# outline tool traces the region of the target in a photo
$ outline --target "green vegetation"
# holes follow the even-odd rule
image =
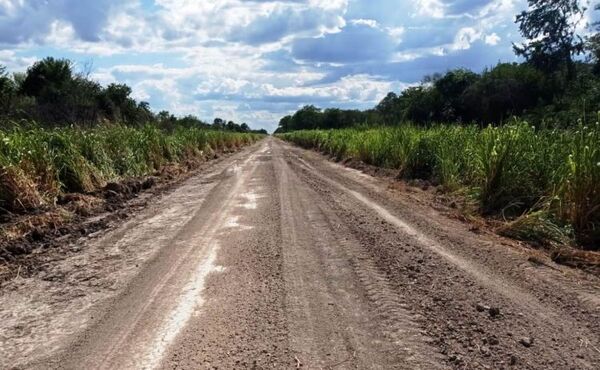
[[[74,128],[45,129],[40,127],[18,127],[0,131],[0,212],[22,213],[53,204],[59,194],[74,192],[88,193],[100,189],[107,183],[133,177],[149,175],[170,164],[197,160],[209,157],[220,151],[231,151],[258,140],[262,135],[180,127],[167,131],[149,124],[141,127],[129,127],[120,125],[102,126],[88,129]]]
[[[0,64],[0,215],[34,212],[53,205],[62,193],[91,193],[110,183],[134,177],[150,175],[170,165],[187,165],[220,151],[232,150],[255,141],[268,132],[252,130],[246,123],[239,124],[218,118],[209,124],[194,116],[176,117],[167,111],[152,112],[148,103],[138,102],[131,97],[132,89],[127,85],[114,83],[105,87],[89,78],[89,73],[76,71],[76,66],[70,60],[48,57],[35,63],[24,73],[9,74]]]
[[[162,111],[156,114],[152,112],[147,102],[138,102],[131,97],[132,89],[125,84],[112,83],[105,87],[88,77],[88,72],[75,73],[75,64],[69,60],[48,57],[35,63],[24,73],[8,74],[5,67],[0,64],[0,128],[12,126],[15,121],[33,121],[46,127],[58,127],[68,125],[76,125],[80,127],[92,127],[106,123],[115,123],[138,127],[151,123],[167,130],[172,130],[178,127],[205,128],[238,132],[255,132],[267,134],[265,130],[254,131],[245,123],[239,124],[216,117],[211,124],[207,123],[192,115],[179,118],[166,111]]]
[[[537,129],[523,121],[504,126],[481,128],[476,126],[438,125],[428,128],[411,125],[392,127],[359,127],[346,129],[298,131],[279,135],[284,139],[304,147],[320,150],[339,159],[353,158],[371,165],[399,170],[399,176],[410,179],[423,179],[439,185],[446,191],[463,193],[474,200],[481,214],[513,220],[502,232],[524,239],[549,242],[574,237],[579,243],[598,249],[600,239],[600,125],[585,126],[580,123],[576,128],[559,130]]]
[[[576,125],[578,117],[592,117],[600,110],[600,23],[591,24],[591,36],[578,36],[587,9],[575,0],[528,0],[528,9],[515,16],[515,20],[524,39],[522,43],[514,45],[515,54],[521,58],[522,63],[501,63],[477,73],[466,69],[460,68],[425,76],[420,84],[407,88],[399,93],[391,92],[373,108],[364,111],[329,108],[322,110],[309,104],[293,114],[282,118],[279,123],[278,133],[310,129],[321,129],[351,127],[357,124],[365,125],[397,125],[408,122],[425,127],[440,122],[478,125],[485,128],[488,124],[501,125],[518,117],[536,126],[572,127]],[[600,3],[594,9],[600,10]]]
[[[587,8],[572,0],[528,0],[528,8],[514,18],[525,41],[514,45],[515,54],[523,59],[523,63],[500,63],[479,73],[460,68],[424,77],[422,82],[399,93],[390,92],[376,107],[364,111],[330,108],[323,110],[309,105],[280,120],[277,132],[283,138],[307,148],[316,148],[339,159],[354,158],[371,165],[396,169],[403,178],[427,180],[450,192],[457,192],[473,200],[479,213],[509,221],[499,231],[503,234],[540,243],[564,242],[570,239],[594,249],[600,248],[600,126],[586,126],[586,122],[600,111],[600,23],[591,24],[592,34],[585,37],[578,35]]]

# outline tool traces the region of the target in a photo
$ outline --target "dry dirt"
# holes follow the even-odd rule
[[[404,192],[391,190],[389,180],[376,178],[331,162],[319,155],[270,138],[210,166],[175,189],[152,200],[132,218],[107,231],[64,245],[61,256],[39,260],[42,265],[29,275],[19,276],[3,284],[0,294],[0,368],[115,369],[244,369],[434,369],[438,368],[527,369],[600,369],[600,278],[547,261],[538,264],[522,246],[492,234],[472,232],[467,224],[448,218],[427,204],[416,202]]]

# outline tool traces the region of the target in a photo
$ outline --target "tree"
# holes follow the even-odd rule
[[[323,112],[322,125],[323,128],[340,128],[344,126],[344,122],[341,110],[336,108],[328,108]]]
[[[6,67],[0,65],[0,113],[7,113],[9,110],[12,98],[15,92],[15,85],[13,81],[6,72]]]
[[[46,58],[37,62],[27,70],[26,76],[21,86],[22,92],[26,95],[36,97],[41,103],[56,103],[63,99],[69,90],[69,85],[73,82],[72,64],[69,60],[63,59],[55,59],[51,57]]]
[[[280,119],[278,128],[276,132],[278,133],[283,132],[288,132],[293,130],[293,123],[292,116],[288,115]]]
[[[215,118],[213,122],[213,128],[219,130],[224,130],[225,128],[225,122],[223,119],[219,118]]]
[[[127,84],[117,84],[113,83],[108,85],[101,94],[101,107],[110,120],[115,121],[121,121],[127,123],[141,123],[147,120],[148,116],[143,105],[142,106],[138,106],[135,100],[130,97],[132,90]]]
[[[441,104],[439,94],[435,88],[427,86],[418,86],[414,87],[410,87],[403,91],[399,98],[404,110],[404,119],[407,119],[416,123],[430,123],[436,121],[440,121],[439,113]]]
[[[547,73],[551,73],[564,66],[567,72],[566,76],[569,81],[575,78],[576,72],[573,57],[582,53],[584,49],[584,43],[581,37],[576,34],[576,28],[583,18],[586,9],[580,6],[577,0],[528,0],[529,10],[523,12],[516,17],[520,32],[527,41],[521,45],[513,44],[514,51],[519,56],[523,56],[528,63]]]
[[[458,120],[463,122],[468,107],[464,104],[463,93],[480,78],[478,74],[466,69],[457,69],[448,72],[434,82],[434,87],[439,94],[441,101],[441,110],[439,113],[441,120],[449,122]]]
[[[397,95],[393,92],[389,92],[383,100],[377,105],[375,109],[382,115],[386,122],[392,122],[396,121],[400,119],[402,113],[400,109],[399,99]]]
[[[238,125],[232,121],[228,121],[226,125],[226,129],[229,131],[238,131]]]
[[[116,106],[121,107],[127,104],[128,99],[129,99],[132,92],[132,89],[128,86],[124,84],[118,84],[112,83],[106,87],[104,94],[106,98]]]
[[[321,127],[322,119],[321,110],[313,105],[307,105],[302,108],[294,114],[292,118],[293,122],[293,130],[312,129]]]
[[[63,96],[61,102],[55,103],[57,108],[62,105],[61,111],[56,113],[58,113],[57,117],[68,122],[76,124],[92,124],[96,123],[102,114],[99,105],[99,98],[103,90],[100,84],[96,82],[77,74],[68,85],[68,90]]]
[[[479,79],[464,92],[463,99],[465,106],[465,120],[475,121],[485,124],[494,123],[498,124],[513,116],[522,114],[527,110],[536,107],[539,103],[552,98],[550,93],[553,89],[545,88],[545,77],[543,73],[529,64],[502,63],[489,70],[485,70]]]
[[[10,91],[12,92],[14,85],[12,81],[6,72],[6,67],[0,65],[0,94],[5,93]]]
[[[586,39],[585,46],[586,50],[589,52],[588,57],[588,61],[593,64],[593,69],[594,73],[599,74],[600,72],[600,21],[597,21],[591,24],[592,31],[596,31]],[[600,4],[597,4],[594,8],[594,10],[600,10]]]

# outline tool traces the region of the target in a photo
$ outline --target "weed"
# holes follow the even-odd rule
[[[579,243],[598,249],[600,240],[600,123],[588,127],[582,126],[564,130],[536,129],[523,120],[501,127],[481,128],[474,126],[441,125],[425,128],[408,124],[392,127],[362,127],[334,130],[296,131],[279,136],[306,148],[317,148],[339,159],[354,158],[375,166],[397,169],[403,177],[424,179],[443,186],[446,191],[458,191],[470,194],[478,204],[481,213],[513,220],[505,231],[527,239],[538,237],[553,240],[565,240],[565,228],[557,226],[564,224],[571,229]],[[538,206],[544,202],[544,209]]]

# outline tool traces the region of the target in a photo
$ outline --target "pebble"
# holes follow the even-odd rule
[[[519,342],[521,344],[525,347],[527,348],[531,347],[534,341],[534,339],[529,337],[524,337],[520,339]]]
[[[499,340],[495,337],[491,337],[487,338],[487,343],[491,345],[497,345],[499,344]]]
[[[495,317],[500,315],[500,309],[497,307],[493,307],[489,308],[488,312],[491,317]]]
[[[459,355],[452,355],[449,357],[449,361],[451,362],[455,362],[459,363],[462,362],[462,357]]]
[[[476,305],[476,310],[479,312],[489,311],[490,309],[490,307],[480,303]]]

